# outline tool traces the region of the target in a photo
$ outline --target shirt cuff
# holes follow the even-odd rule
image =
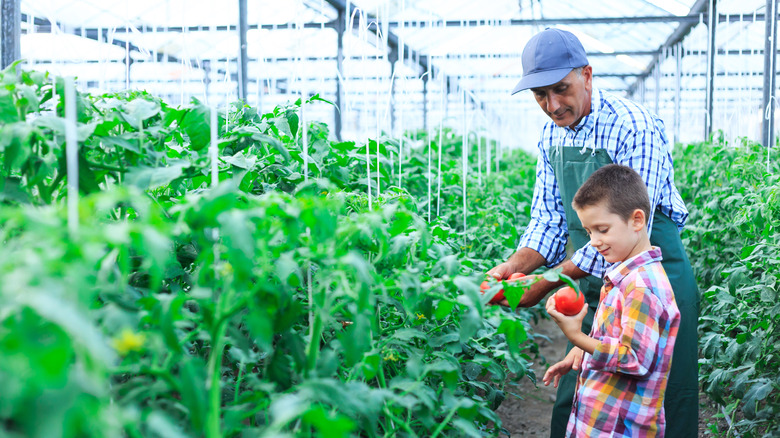
[[[598,252],[597,250],[588,244],[575,252],[571,259],[572,263],[577,266],[581,270],[598,278],[602,278],[607,269],[608,265],[602,256]]]

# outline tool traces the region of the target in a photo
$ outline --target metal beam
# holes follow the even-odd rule
[[[708,19],[707,13],[692,13],[686,16],[598,17],[576,17],[539,19],[473,20],[417,21],[392,21],[384,22],[391,28],[403,26],[416,29],[450,27],[503,26],[555,25],[565,24],[578,25],[603,24],[633,24],[656,23],[685,23],[694,24]],[[141,25],[130,28],[118,28],[114,31],[118,33],[135,32],[194,32],[215,30],[220,31],[238,31],[237,25],[202,26],[153,26]],[[718,22],[759,22],[765,19],[764,14],[749,15],[739,14],[718,15]],[[293,23],[282,23],[280,24],[253,24],[248,26],[248,30],[293,30],[299,28]],[[313,23],[303,23],[303,27],[309,29],[335,28],[336,21]],[[327,0],[337,11],[346,9],[345,2],[338,0]],[[368,24],[375,23],[375,18],[370,16]],[[354,23],[355,28],[360,24]]]
[[[662,16],[634,16],[612,17],[574,17],[530,19],[461,20],[427,21],[390,21],[386,23],[392,28],[401,26],[418,29],[429,28],[454,27],[499,26],[527,26],[531,25],[550,26],[565,24],[570,25],[615,24],[681,23],[697,23],[708,18],[706,12],[702,17],[699,12],[692,9],[692,13],[685,16],[666,15]],[[763,14],[749,15],[731,14],[718,16],[719,22],[732,21],[761,21],[765,18]]]
[[[645,70],[629,88],[628,93],[631,97],[636,91],[640,83],[646,79],[651,73],[654,65],[660,60],[660,54],[664,52],[664,49],[671,47],[681,41],[684,37],[688,35],[693,28],[699,21],[694,22],[682,22],[677,28],[657,50],[658,54],[654,56],[653,60],[650,62]],[[696,0],[690,11],[689,16],[698,16],[703,13],[707,5],[707,0]]]
[[[20,0],[0,0],[0,69],[4,69],[15,61],[21,58],[20,46],[21,32],[21,13]]]

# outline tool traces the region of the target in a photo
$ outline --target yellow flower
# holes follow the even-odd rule
[[[417,318],[418,320],[425,319],[426,319],[425,315],[421,313],[416,313]]]
[[[145,335],[138,333],[136,333],[129,329],[123,329],[119,335],[111,340],[111,344],[118,353],[123,356],[132,351],[141,351],[145,341]]]
[[[395,362],[400,360],[400,358],[394,353],[396,352],[391,352],[384,356],[384,360],[389,361]]]
[[[228,262],[224,262],[220,267],[219,273],[222,277],[226,277],[230,275],[234,272],[232,265]]]
[[[496,223],[494,223],[494,227],[499,227],[499,225],[496,221]]]

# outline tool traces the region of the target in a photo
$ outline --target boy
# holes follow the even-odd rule
[[[557,386],[561,377],[571,369],[580,369],[566,436],[591,437],[597,436],[664,437],[666,423],[663,403],[673,350],[680,321],[680,315],[671,286],[661,263],[662,255],[659,248],[651,246],[647,230],[650,205],[646,187],[640,176],[630,167],[610,163],[592,174],[576,193],[572,205],[590,238],[590,243],[611,265],[606,271],[599,302],[590,335],[580,332],[581,323],[587,312],[587,305],[579,314],[569,317],[555,310],[554,299],[548,299],[546,309],[575,347],[564,360],[550,367],[543,377],[544,384]]]

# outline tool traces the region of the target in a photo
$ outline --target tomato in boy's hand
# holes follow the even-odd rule
[[[505,299],[504,292],[502,288],[488,303],[494,304],[499,302]],[[525,276],[525,274],[517,272],[519,273],[512,273],[506,281],[513,281],[521,278]],[[483,295],[490,287],[488,281],[483,281],[481,285],[481,291]]]
[[[568,316],[577,315],[581,310],[585,304],[584,295],[581,291],[578,295],[572,287],[563,287],[553,295],[556,310]]]

